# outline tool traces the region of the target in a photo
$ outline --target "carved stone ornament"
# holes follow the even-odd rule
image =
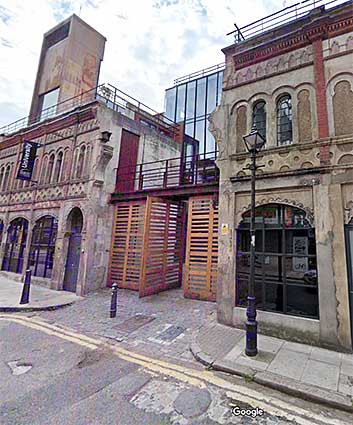
[[[96,182],[104,182],[104,176],[107,165],[113,156],[114,147],[101,143],[100,146],[100,151],[95,168],[94,173],[94,175]]]
[[[291,206],[303,210],[306,214],[306,219],[309,221],[310,225],[314,227],[314,214],[313,209],[306,207],[300,202],[295,200],[284,198],[270,196],[266,196],[256,201],[256,207],[262,206],[268,204],[279,204]],[[251,204],[249,204],[236,212],[236,217],[237,223],[240,223],[243,214],[251,209]]]

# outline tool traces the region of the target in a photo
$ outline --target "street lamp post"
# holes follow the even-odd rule
[[[265,140],[257,130],[254,124],[251,131],[248,135],[242,137],[247,149],[251,155],[251,163],[249,167],[251,171],[251,209],[250,232],[250,277],[248,287],[247,307],[246,314],[247,318],[246,323],[246,345],[245,354],[250,357],[256,356],[258,352],[257,347],[257,325],[256,316],[255,293],[255,189],[256,169],[260,167],[256,167],[256,155],[261,149],[265,143]]]

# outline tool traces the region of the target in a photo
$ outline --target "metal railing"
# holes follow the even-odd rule
[[[236,44],[244,40],[258,35],[269,30],[298,19],[302,18],[310,13],[314,8],[325,6],[323,7],[330,6],[330,8],[346,3],[348,4],[353,2],[350,0],[305,0],[285,8],[240,28],[239,29],[235,23],[235,29],[227,34],[228,35],[234,34]]]
[[[174,80],[174,85],[176,85],[189,81],[193,80],[197,78],[205,76],[225,69],[225,64],[224,62],[195,72],[178,78]]]
[[[97,100],[104,104],[108,107],[134,119],[134,113],[137,113],[153,123],[157,128],[161,127],[165,129],[171,130],[176,133],[178,126],[171,120],[158,113],[148,106],[110,84],[102,84],[87,91],[72,97],[43,110],[39,113],[35,115],[30,115],[0,128],[0,135],[6,136],[14,133],[24,128],[43,122],[48,119],[52,119],[77,107],[93,101]]]
[[[211,183],[217,183],[219,178],[219,171],[215,163],[217,152],[211,152],[196,156],[187,156],[183,162],[181,157],[177,157],[155,161],[142,163],[132,166],[119,167],[116,185],[116,192],[130,192],[148,190],[162,188],[160,189],[173,188],[183,186],[204,184]]]

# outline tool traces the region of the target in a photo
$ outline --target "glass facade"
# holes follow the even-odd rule
[[[256,208],[255,219],[255,295],[257,308],[262,310],[297,316],[319,318],[315,229],[310,226],[303,210],[285,205],[269,204],[262,207]],[[236,291],[236,305],[246,307],[247,303],[248,285],[250,274],[250,212],[243,214],[243,219],[237,231]]]
[[[183,122],[185,135],[189,136],[188,140],[190,144],[190,138],[195,139],[193,144],[197,152],[196,153],[199,159],[215,159],[217,150],[216,143],[213,136],[209,131],[207,118],[213,111],[220,102],[221,98],[222,89],[223,71],[219,71],[209,75],[184,83],[170,89],[166,90],[165,101],[165,114],[167,118],[178,123]],[[190,150],[185,147],[184,152],[185,157]]]

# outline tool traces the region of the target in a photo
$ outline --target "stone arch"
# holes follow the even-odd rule
[[[351,154],[345,154],[340,157],[338,161],[338,164],[341,165],[353,164],[353,155]]]
[[[85,218],[83,210],[80,206],[72,206],[74,207],[70,207],[69,212],[68,210],[66,214],[64,220],[66,231],[71,231],[71,223],[74,216],[74,218],[78,216],[82,217],[81,218],[82,224],[82,230],[80,231],[84,231],[85,225]]]
[[[256,207],[262,206],[268,204],[279,204],[286,205],[301,209],[306,213],[306,217],[310,224],[310,225],[314,227],[314,214],[313,209],[306,206],[302,203],[297,200],[279,197],[274,197],[270,194],[268,195],[258,196],[258,199],[256,201]],[[248,204],[239,209],[235,212],[235,221],[236,219],[235,226],[237,227],[242,219],[243,214],[251,209],[251,204]]]

